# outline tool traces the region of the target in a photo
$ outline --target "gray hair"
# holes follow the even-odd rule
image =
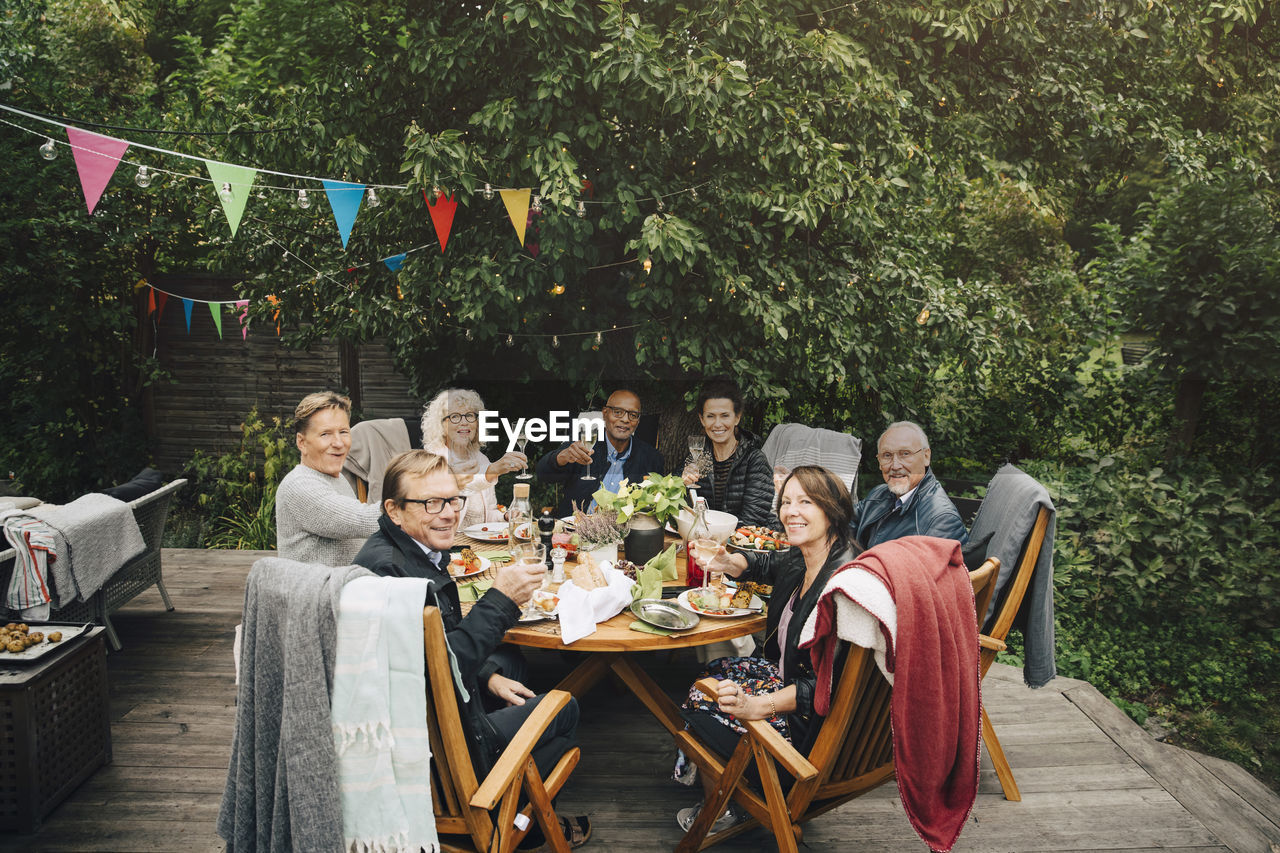
[[[430,449],[446,446],[443,422],[451,401],[455,401],[467,409],[473,409],[478,413],[484,410],[484,402],[476,391],[465,389],[450,388],[441,391],[427,404],[422,415],[421,424],[424,448]],[[478,446],[479,429],[477,428],[473,446]]]
[[[885,434],[890,431],[901,428],[909,429],[917,434],[922,444],[922,449],[929,449],[930,447],[927,436],[920,425],[911,421],[898,421],[890,424],[882,433],[877,443],[877,449]]]

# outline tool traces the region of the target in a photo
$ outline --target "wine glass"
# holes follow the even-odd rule
[[[516,441],[519,451],[524,455],[525,449],[529,440],[527,428],[521,432]],[[529,480],[533,478],[533,475],[529,473],[529,468],[526,462],[526,467],[514,478],[520,480]]]
[[[686,470],[693,469],[699,478],[703,475],[705,458],[704,439],[704,435],[690,435],[688,438],[688,447],[691,461]]]
[[[600,411],[589,411],[580,413],[579,419],[584,420],[591,420],[598,419],[603,421],[603,413]],[[586,481],[594,481],[599,479],[592,473],[590,464],[587,464],[585,473],[578,479]],[[593,454],[594,444],[584,441],[583,444],[589,454]]]
[[[521,543],[514,549],[513,554],[517,565],[539,567],[543,568],[545,573],[545,548],[541,543],[535,542]],[[522,610],[522,618],[527,619],[539,618],[543,612],[536,602],[536,592],[524,606]],[[543,580],[539,590],[546,589],[548,579],[544,572]]]
[[[692,544],[695,550],[697,562],[704,572],[703,588],[714,589],[719,593],[723,571],[714,567],[714,562],[723,547],[720,541],[708,538],[693,539]]]

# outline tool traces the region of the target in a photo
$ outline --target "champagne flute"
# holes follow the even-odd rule
[[[520,452],[525,455],[525,449],[529,440],[527,428],[520,433],[517,439],[517,445]],[[526,462],[526,467],[514,478],[520,480],[529,480],[533,478],[533,475],[529,473],[529,468]]]
[[[717,540],[708,538],[702,538],[692,541],[696,554],[696,558],[704,573],[703,588],[714,589],[719,594],[723,572],[713,565],[722,548],[722,543]]]
[[[580,419],[588,420],[599,419],[603,421],[603,411],[588,411],[580,414]],[[587,464],[585,473],[578,479],[586,481],[594,481],[600,479],[592,474],[590,463]],[[588,454],[593,454],[594,450],[594,445],[584,440],[581,444]]]

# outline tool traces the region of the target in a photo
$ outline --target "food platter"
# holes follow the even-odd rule
[[[730,537],[727,543],[728,547],[741,552],[754,553],[774,553],[787,550],[790,546],[784,534],[762,527],[739,527]]]
[[[639,619],[645,623],[669,630],[688,630],[699,624],[699,616],[687,609],[679,607],[668,601],[660,599],[641,599],[632,603],[630,611]]]
[[[471,571],[455,572],[454,567],[462,565],[461,554],[451,554],[449,570],[450,575],[456,579],[460,579],[474,576],[483,573],[492,567],[492,563],[488,558],[477,555],[480,567]]]
[[[469,526],[461,531],[465,536],[475,540],[487,542],[507,542],[509,524],[505,522],[487,522]],[[517,539],[529,540],[529,525],[525,523],[518,526],[516,530]]]
[[[753,596],[747,608],[727,608],[712,610],[702,608],[693,603],[690,599],[691,590],[685,590],[676,598],[680,605],[693,613],[711,618],[735,618],[760,613],[764,605],[762,600],[757,596]]]
[[[765,600],[771,598],[772,586],[756,583],[753,594]],[[738,590],[738,584],[736,580],[726,575],[723,579],[723,584],[727,589]]]
[[[59,632],[63,635],[60,642],[50,642],[46,639],[17,653],[7,652],[0,653],[0,667],[10,664],[33,662],[66,646],[68,641],[80,635],[90,628],[92,624],[34,623],[28,625],[34,631],[38,631],[48,637],[49,633]]]

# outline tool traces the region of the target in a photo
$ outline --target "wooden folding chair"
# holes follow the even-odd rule
[[[431,790],[437,830],[441,835],[441,849],[450,853],[510,853],[527,833],[531,818],[537,821],[554,850],[567,853],[569,848],[551,803],[579,761],[581,751],[576,746],[563,755],[546,779],[542,778],[531,755],[535,743],[572,696],[563,690],[550,690],[527,719],[483,781],[477,779],[459,709],[445,643],[442,619],[436,607],[425,607],[423,617],[427,667],[427,700],[432,756]],[[523,829],[516,825],[516,813],[524,814]],[[522,809],[518,803],[522,792],[527,801]]]
[[[802,755],[765,721],[741,721],[746,730],[727,762],[705,747],[686,730],[677,735],[678,745],[708,779],[709,798],[676,849],[680,853],[702,850],[756,826],[765,825],[777,841],[780,853],[796,853],[803,833],[800,824],[854,799],[892,778],[895,771],[890,720],[892,689],[877,667],[872,649],[850,647],[828,711],[809,755]],[[991,560],[969,574],[979,606],[985,604],[998,571],[998,561]],[[749,815],[749,819],[715,834],[709,834],[715,819],[723,813],[732,797]],[[753,761],[758,771],[762,791],[749,787],[744,772]],[[708,698],[717,696],[717,679],[706,678],[696,684]],[[784,796],[778,773],[779,766],[796,780]],[[980,619],[986,608],[980,606],[975,617]]]
[[[1039,510],[1036,520],[1023,546],[1018,563],[1005,588],[984,634],[980,660],[980,673],[984,679],[999,652],[1005,648],[1005,642],[1029,585],[1046,536],[1049,520],[1049,511],[1042,506]],[[1006,799],[1012,801],[1021,801],[1021,796],[1011,769],[984,705],[981,716],[984,743],[995,769]],[[981,614],[985,613],[986,607],[979,607],[981,632]]]

